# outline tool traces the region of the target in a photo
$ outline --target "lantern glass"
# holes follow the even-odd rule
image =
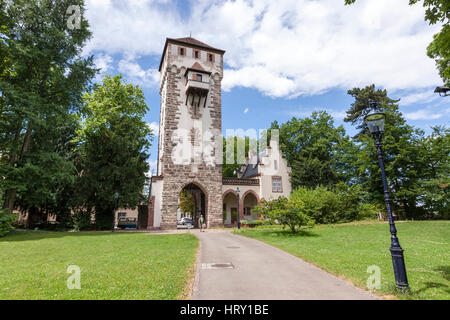
[[[366,124],[369,130],[372,134],[376,133],[380,133],[384,132],[385,120],[385,114],[380,112],[374,112],[366,116],[365,121]]]

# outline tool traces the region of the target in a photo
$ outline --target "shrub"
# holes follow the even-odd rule
[[[10,214],[8,209],[0,209],[0,237],[4,236],[8,233],[13,229],[13,224],[16,219],[16,215],[14,214]]]
[[[184,214],[192,214],[194,211],[194,202],[192,194],[184,190],[180,193],[179,200],[179,207]]]
[[[285,197],[281,197],[277,200],[271,201],[263,201],[257,206],[254,209],[255,212],[269,218],[273,222],[277,222],[284,226],[288,226],[294,234],[297,232],[299,227],[306,226],[312,226],[314,223],[314,219],[312,218],[306,213],[304,204],[302,200],[298,198],[293,198],[289,199]]]
[[[311,189],[301,187],[293,191],[291,195],[291,199],[303,202],[305,214],[313,218],[317,223],[324,224],[343,222],[349,222],[358,219],[364,219],[376,214],[378,210],[375,206],[365,202],[366,195],[362,190],[361,186],[358,185],[348,186],[342,183],[336,185],[332,190],[321,186]]]
[[[263,225],[264,223],[264,221],[262,220],[243,220],[242,219],[241,224],[252,225],[253,226]]]
[[[74,230],[78,231],[87,230],[91,229],[92,225],[91,219],[91,215],[89,211],[80,210],[72,215],[72,222]]]
[[[383,211],[376,205],[369,203],[363,203],[363,202],[358,204],[358,209],[357,207],[358,213],[356,219],[359,220],[372,220],[377,218],[378,213]]]
[[[234,211],[232,213],[232,220],[235,221],[237,220],[237,213],[238,212]]]

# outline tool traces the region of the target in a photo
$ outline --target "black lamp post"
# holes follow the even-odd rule
[[[403,250],[400,245],[397,236],[397,231],[395,225],[391,207],[390,196],[384,165],[382,146],[382,142],[381,141],[384,130],[385,120],[385,114],[374,109],[373,111],[366,116],[364,120],[374,139],[377,150],[380,168],[381,170],[382,180],[384,191],[384,195],[390,227],[391,239],[391,245],[390,249],[393,265],[397,289],[405,290],[409,289],[406,270],[404,261]]]
[[[116,231],[115,230],[115,216],[117,208],[118,199],[119,195],[119,192],[115,191],[114,196],[114,206],[113,217],[112,228],[112,232]]]
[[[240,211],[239,213],[240,209],[239,207],[240,197],[239,199],[240,190],[238,186],[236,190],[237,198],[237,225],[239,230],[241,226],[240,219]]]

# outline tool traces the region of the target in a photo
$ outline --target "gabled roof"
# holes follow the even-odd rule
[[[211,75],[211,72],[206,71],[198,62],[196,62],[189,68],[187,68],[185,75],[186,77],[186,75],[189,71],[193,71],[202,73]]]
[[[191,67],[190,69],[198,71],[205,71],[205,69],[197,62],[195,62]]]
[[[181,38],[173,39],[180,42],[184,42],[184,43],[193,45],[198,46],[204,47],[206,48],[218,50],[194,38],[190,37],[184,37],[186,38]]]
[[[165,53],[169,42],[176,44],[185,45],[186,45],[197,48],[203,49],[223,55],[225,52],[224,50],[218,49],[210,46],[194,38],[190,37],[187,37],[183,38],[166,38],[165,46],[164,47],[159,68],[159,71],[161,71],[162,64]]]

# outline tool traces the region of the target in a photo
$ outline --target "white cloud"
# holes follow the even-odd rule
[[[109,55],[107,54],[101,53],[96,55],[95,56],[94,63],[96,66],[96,68],[101,69],[100,72],[101,73],[105,73],[112,69],[113,58]]]
[[[250,111],[249,110],[247,107],[244,111],[244,114],[246,114]]]
[[[159,134],[159,123],[155,122],[151,122],[153,123],[147,123],[148,127],[151,129],[153,134],[157,137]]]
[[[426,47],[440,27],[428,25],[424,20],[424,9],[421,5],[409,6],[408,1],[376,0],[359,1],[351,6],[344,6],[344,0],[286,0],[274,1],[266,0],[250,1],[242,0],[217,2],[204,0],[193,3],[189,13],[176,11],[176,2],[168,1],[134,0],[121,2],[109,0],[88,0],[88,10],[87,14],[94,36],[86,51],[97,50],[110,54],[128,52],[138,55],[160,55],[166,37],[185,37],[191,30],[194,37],[213,46],[226,50],[225,60],[226,66],[223,88],[228,91],[237,86],[255,88],[267,95],[275,97],[290,97],[322,93],[333,88],[349,88],[374,83],[389,90],[416,90],[438,85],[440,81],[433,61],[426,56]],[[156,71],[143,70],[133,61],[124,61],[121,67],[136,75],[145,83],[154,80]]]
[[[94,80],[96,82],[102,82],[102,75],[106,74],[109,71],[113,69],[113,58],[109,55],[104,53],[100,53],[95,55],[94,60],[95,68],[100,69]]]
[[[268,95],[277,96],[286,96],[290,94],[295,87],[295,85],[292,80],[287,79],[272,72],[261,66],[257,66],[253,67],[244,67],[238,70],[233,70],[229,69],[224,71],[224,78],[222,84],[223,91],[229,91],[234,87],[238,86],[255,88]]]
[[[140,0],[114,1],[116,0],[86,0],[87,8],[86,17],[90,24],[90,28],[94,35],[92,39],[85,50],[86,53],[95,50],[105,51],[109,53],[121,53],[125,51],[142,54],[160,54],[162,50],[166,36],[172,35],[177,29],[184,30],[181,17],[173,9],[173,5],[168,1]],[[169,7],[162,6],[165,2]]]
[[[422,109],[417,111],[404,114],[406,119],[413,120],[433,120],[438,119],[442,117],[442,114],[433,112],[428,111],[430,110],[424,109]]]
[[[441,118],[446,115],[450,113],[450,108],[443,110],[438,111],[434,109],[432,110],[429,108],[425,108],[413,112],[405,113],[404,114],[405,118],[409,120],[435,120]]]
[[[132,55],[127,55],[124,59],[120,60],[118,66],[118,71],[125,75],[129,79],[134,83],[139,85],[143,87],[153,87],[159,85],[160,75],[157,69],[150,69],[144,70],[134,59],[136,58]]]
[[[156,175],[157,169],[157,161],[155,160],[149,160],[148,163],[150,167],[150,169],[148,173],[147,174],[148,177],[150,177],[154,175]]]
[[[412,93],[405,96],[400,96],[401,99],[399,103],[401,106],[405,106],[417,103],[428,103],[440,98],[438,94],[434,93],[434,89],[426,89],[428,90]]]

